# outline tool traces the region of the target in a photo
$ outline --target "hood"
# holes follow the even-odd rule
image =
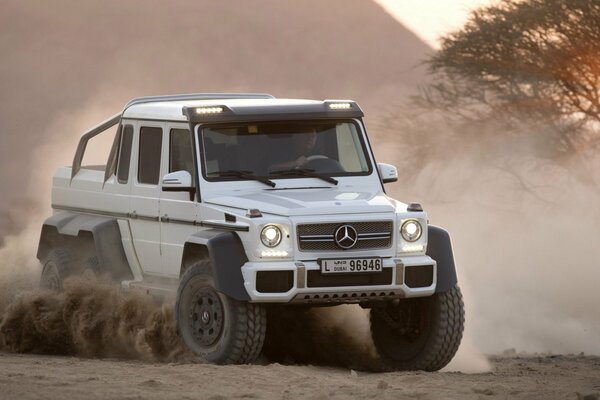
[[[345,191],[341,188],[305,188],[301,189],[275,190],[267,190],[260,192],[220,195],[216,195],[203,199],[204,202],[224,206],[243,209],[257,209],[264,213],[274,214],[284,216],[292,216],[334,214],[378,213],[395,212],[399,207],[406,206],[387,196],[383,192],[373,193],[367,192]]]

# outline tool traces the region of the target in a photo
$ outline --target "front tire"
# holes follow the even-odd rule
[[[372,308],[370,317],[372,337],[378,352],[384,362],[390,369],[399,370],[414,370],[437,371],[447,365],[454,356],[461,342],[464,326],[464,306],[460,289],[456,286],[446,292],[437,293],[429,297],[410,299],[403,299],[397,304],[390,302],[383,306]]]
[[[241,364],[253,362],[260,354],[264,341],[266,330],[266,312],[263,306],[233,299],[219,292],[215,288],[211,266],[208,261],[202,261],[187,269],[181,280],[177,295],[176,308],[176,321],[179,334],[186,346],[206,362],[218,364]]]

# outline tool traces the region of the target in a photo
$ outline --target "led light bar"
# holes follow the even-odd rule
[[[331,103],[329,104],[329,108],[333,110],[343,110],[350,109],[352,108],[352,104],[347,102],[342,102],[338,103]]]
[[[202,115],[209,114],[216,114],[221,113],[224,111],[224,107],[212,106],[210,107],[200,107],[195,109],[197,115],[198,114]]]
[[[424,249],[424,245],[411,245],[407,244],[402,246],[402,252],[422,252]]]
[[[288,252],[283,250],[266,250],[261,252],[261,257],[286,257],[288,256]]]

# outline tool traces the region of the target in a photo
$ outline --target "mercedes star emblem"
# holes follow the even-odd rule
[[[343,249],[350,249],[357,243],[358,237],[356,230],[352,226],[348,225],[341,225],[335,232],[335,240],[338,246]]]

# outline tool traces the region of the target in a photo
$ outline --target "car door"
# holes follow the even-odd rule
[[[132,163],[135,172],[131,189],[130,212],[130,226],[135,249],[142,269],[145,274],[156,274],[163,275],[162,266],[160,223],[159,215],[160,179],[166,166],[163,153],[163,143],[165,139],[165,123],[158,121],[140,121],[137,126],[138,134],[134,142],[135,158]]]
[[[183,254],[183,247],[188,236],[198,231],[199,227],[193,223],[197,220],[198,204],[195,200],[195,196],[190,196],[190,192],[183,192],[161,191],[160,198],[162,257],[163,270],[167,275],[178,278]],[[195,181],[195,170],[192,149],[192,138],[187,124],[167,123],[168,138],[163,145],[163,153],[167,155],[167,173],[179,171],[188,171]]]

